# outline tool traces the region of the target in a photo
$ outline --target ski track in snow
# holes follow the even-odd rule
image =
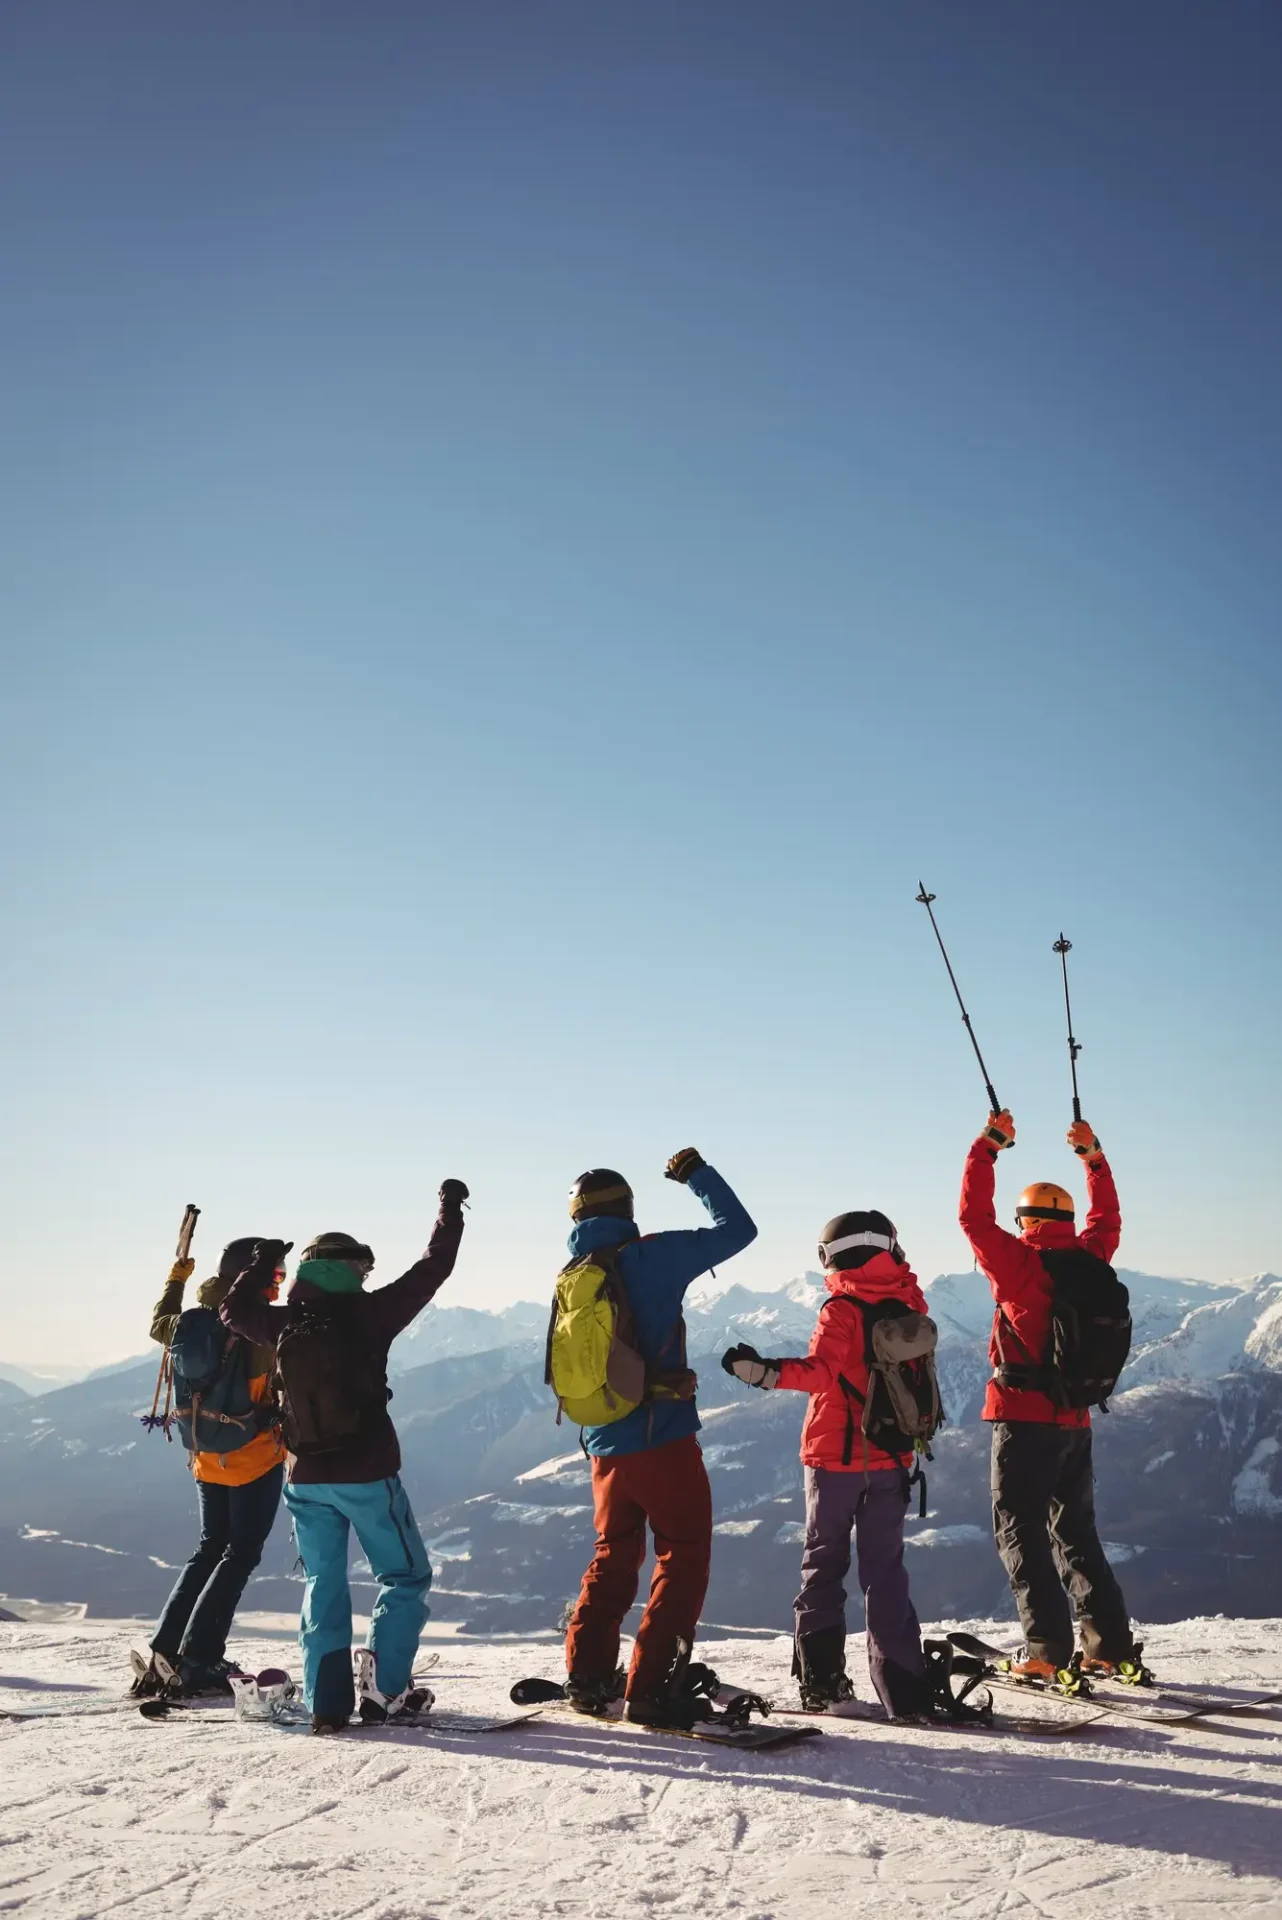
[[[145,1722],[134,1712],[0,1724],[0,1914],[79,1920],[222,1920],[295,1914],[313,1920],[617,1920],[623,1913],[742,1920],[811,1920],[877,1914],[968,1920],[1079,1920],[1098,1913],[1144,1920],[1282,1920],[1282,1708],[1172,1730],[1108,1720],[1073,1736],[1044,1740],[824,1721],[825,1737],[775,1754],[745,1755],[548,1714],[511,1733],[480,1736],[396,1732],[318,1740],[239,1723]],[[66,1628],[0,1624],[0,1704],[103,1702],[125,1686],[128,1648],[146,1637],[134,1623],[82,1621]],[[1282,1685],[1282,1621],[1209,1619],[1149,1630],[1146,1651],[1164,1679],[1260,1689]],[[442,1710],[498,1713],[515,1678],[558,1670],[553,1643],[449,1639],[432,1680]],[[788,1640],[757,1637],[701,1641],[699,1651],[726,1678],[788,1699]],[[252,1667],[281,1663],[282,1641],[237,1637],[232,1652]],[[1007,1644],[1009,1624],[949,1622]],[[868,1696],[858,1642],[851,1643],[852,1669]]]

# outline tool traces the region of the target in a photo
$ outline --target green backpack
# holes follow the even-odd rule
[[[620,1248],[608,1246],[571,1262],[559,1274],[553,1301],[547,1341],[545,1380],[558,1398],[558,1424],[563,1412],[581,1426],[603,1426],[624,1419],[648,1397],[646,1363],[638,1349],[630,1302],[616,1266]]]

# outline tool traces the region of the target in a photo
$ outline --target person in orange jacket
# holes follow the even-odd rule
[[[994,1115],[968,1151],[962,1187],[959,1221],[989,1282],[996,1306],[990,1344],[991,1378],[982,1417],[992,1424],[991,1480],[995,1542],[1010,1582],[1025,1640],[1025,1653],[1012,1670],[1024,1677],[1052,1681],[1074,1657],[1073,1610],[1080,1632],[1083,1671],[1127,1672],[1139,1659],[1123,1594],[1100,1543],[1095,1516],[1090,1408],[1063,1406],[1038,1384],[1052,1339],[1054,1282],[1041,1254],[1059,1249],[1078,1249],[1110,1264],[1121,1238],[1121,1214],[1113,1176],[1091,1125],[1077,1120],[1066,1137],[1086,1168],[1089,1208],[1085,1228],[1077,1234],[1072,1195],[1054,1183],[1034,1183],[1021,1194],[1014,1235],[997,1224],[994,1207],[997,1152],[1013,1147],[1016,1127],[1006,1110]]]
[[[864,1595],[867,1657],[871,1681],[889,1719],[916,1717],[928,1711],[931,1693],[904,1557],[904,1520],[910,1494],[906,1461],[872,1444],[861,1430],[861,1409],[870,1388],[865,1310],[889,1304],[925,1316],[927,1303],[889,1217],[874,1209],[837,1215],[823,1229],[819,1250],[827,1292],[806,1357],[765,1360],[743,1343],[723,1354],[723,1369],[752,1387],[797,1391],[810,1395],[800,1442],[807,1504],[801,1588],[794,1603],[794,1672],[805,1708],[821,1712],[854,1696],[845,1661],[845,1588],[854,1534],[859,1584]]]
[[[258,1565],[280,1504],[286,1452],[278,1424],[272,1423],[253,1436],[244,1446],[225,1454],[199,1450],[189,1457],[201,1515],[198,1546],[176,1581],[150,1642],[150,1658],[135,1656],[135,1696],[177,1691],[189,1694],[230,1693],[226,1646],[235,1612],[247,1582]],[[195,1262],[183,1258],[175,1263],[153,1314],[151,1338],[168,1349],[183,1311],[183,1294]],[[260,1243],[255,1236],[232,1241],[221,1256],[218,1274],[198,1287],[197,1304],[216,1311]],[[250,1345],[246,1362],[250,1398],[258,1405],[270,1403],[274,1356],[270,1350]],[[285,1275],[283,1257],[265,1297],[273,1300]]]

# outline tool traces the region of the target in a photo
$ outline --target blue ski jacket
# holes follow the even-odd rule
[[[703,1204],[714,1224],[702,1229],[669,1231],[642,1238],[634,1222],[610,1218],[591,1218],[577,1223],[569,1235],[570,1258],[577,1258],[607,1246],[623,1246],[617,1266],[631,1306],[640,1350],[648,1363],[676,1367],[681,1361],[677,1329],[685,1293],[694,1280],[747,1247],[758,1234],[755,1224],[722,1176],[706,1164],[691,1175],[687,1185]],[[604,1458],[643,1451],[698,1432],[700,1425],[694,1399],[646,1403],[615,1424],[584,1428],[584,1444],[590,1454]]]

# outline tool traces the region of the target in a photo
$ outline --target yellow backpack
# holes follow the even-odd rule
[[[563,1411],[580,1426],[603,1426],[624,1419],[647,1398],[646,1363],[637,1348],[634,1322],[626,1291],[615,1267],[620,1249],[605,1247],[571,1262],[559,1273],[551,1313],[547,1344],[545,1380],[558,1398],[558,1424]]]

